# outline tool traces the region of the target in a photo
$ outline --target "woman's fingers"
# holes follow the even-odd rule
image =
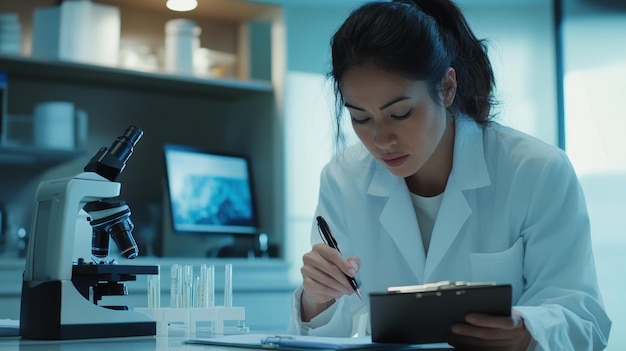
[[[355,293],[346,278],[346,274],[352,276],[357,272],[359,262],[358,258],[351,258],[351,261],[345,260],[338,251],[324,244],[319,244],[314,246],[313,250],[303,256],[303,265],[301,269],[301,273],[303,277],[304,288],[309,296],[319,302],[323,302],[341,297],[342,295]]]

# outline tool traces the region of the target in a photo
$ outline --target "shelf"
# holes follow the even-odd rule
[[[28,78],[88,84],[96,84],[100,86],[158,91],[170,93],[207,95],[229,99],[238,98],[246,95],[262,93],[270,94],[274,91],[271,82],[262,81],[208,78],[160,73],[156,73],[64,61],[52,61],[19,56],[0,55],[0,64],[1,70],[9,73],[9,85],[12,77],[21,78]]]
[[[69,161],[83,154],[84,152],[80,150],[62,150],[44,149],[39,147],[24,145],[0,145],[0,166],[8,165],[15,166],[27,166],[31,167],[33,166],[48,167]]]

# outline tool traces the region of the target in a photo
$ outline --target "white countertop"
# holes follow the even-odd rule
[[[87,351],[109,351],[113,350],[152,351],[221,351],[250,350],[250,348],[226,347],[192,344],[184,344],[184,337],[173,337],[143,337],[121,338],[97,339],[76,340],[62,341],[45,341],[23,340],[18,337],[0,338],[0,351]],[[419,346],[413,346],[418,349],[435,351],[444,349],[448,350],[452,350],[452,348],[442,346],[438,343],[437,346],[424,345],[420,348]]]
[[[214,346],[192,345],[184,344],[184,337],[139,337],[117,338],[95,339],[53,341],[25,340],[18,337],[0,337],[0,351],[22,351],[26,350],[31,351],[106,351],[118,350],[123,351],[129,350],[136,351],[192,351],[215,350],[237,350],[237,348],[218,348]]]

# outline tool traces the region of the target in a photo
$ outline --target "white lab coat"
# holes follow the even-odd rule
[[[419,284],[441,281],[490,281],[513,285],[513,306],[523,317],[534,340],[531,350],[599,350],[605,348],[611,325],[599,293],[590,237],[590,226],[583,193],[571,164],[563,151],[522,133],[495,123],[483,128],[469,118],[457,117],[453,165],[434,227],[430,247],[426,256],[409,190],[403,179],[393,175],[369,154],[360,143],[350,147],[336,160],[330,162],[322,172],[317,215],[324,215],[345,257],[358,256],[362,261],[357,277],[365,300],[361,301],[355,295],[343,297],[309,323],[303,324],[299,314],[301,287],[294,293],[291,332],[313,335],[347,336],[368,330],[368,292],[385,291],[388,286]],[[312,243],[322,242],[315,225],[312,229]]]

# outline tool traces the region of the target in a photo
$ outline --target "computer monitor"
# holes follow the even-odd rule
[[[245,156],[221,154],[194,147],[170,144],[164,144],[164,158],[166,174],[166,185],[173,232],[177,235],[247,234],[257,234],[257,226],[249,161]]]

